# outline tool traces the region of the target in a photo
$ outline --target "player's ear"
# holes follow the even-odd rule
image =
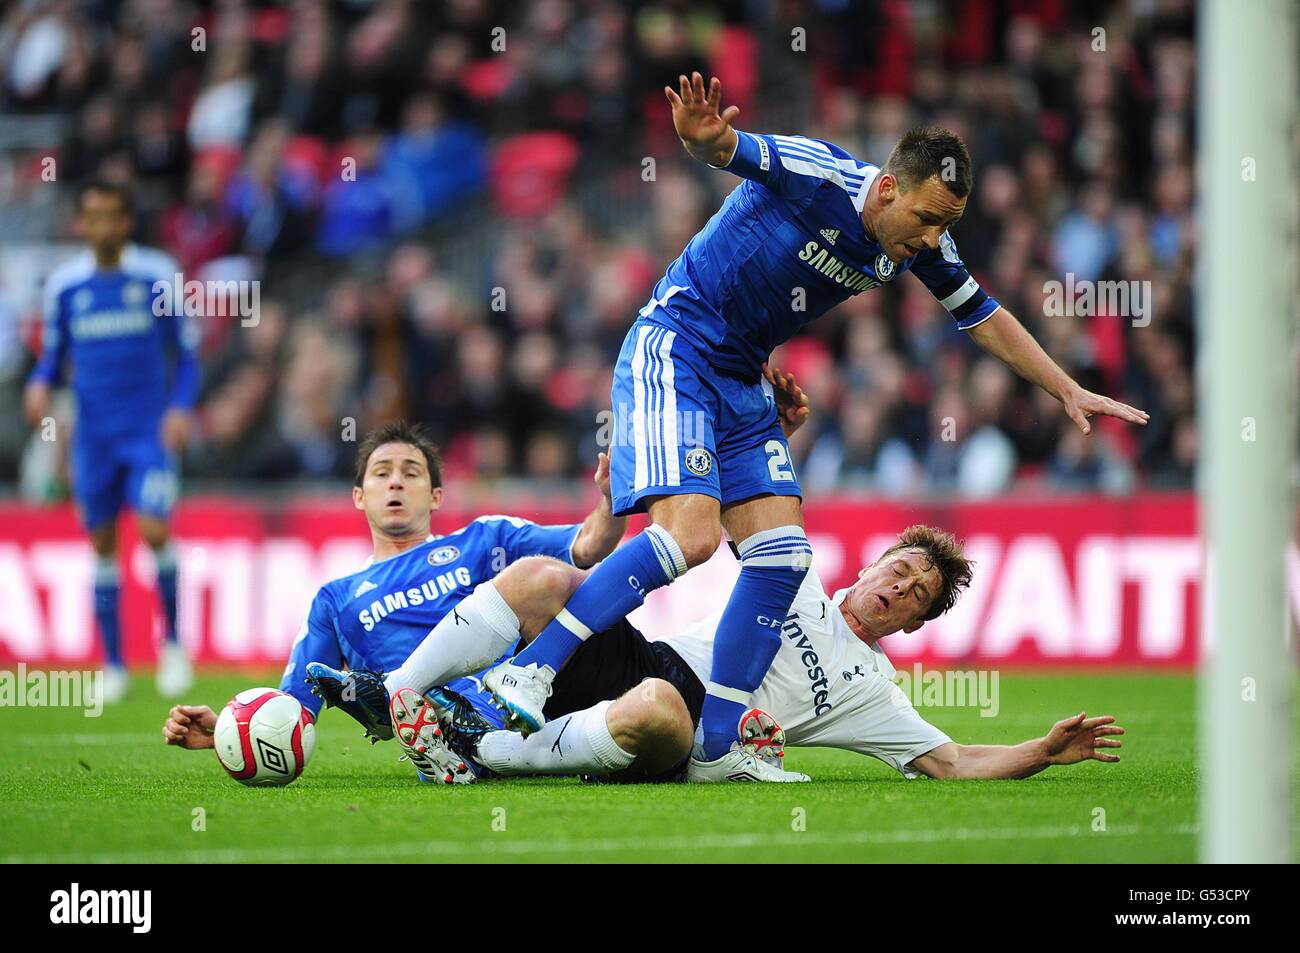
[[[364,498],[362,488],[354,486],[352,490],[352,495],[354,506],[357,510],[364,510]]]
[[[904,627],[902,631],[907,634],[917,631],[924,625],[924,620],[918,620]]]
[[[885,172],[881,172],[879,176],[879,195],[883,201],[889,202],[896,198],[899,190],[897,180],[893,174]]]
[[[436,510],[441,507],[443,500],[443,488],[439,486],[432,489],[431,499],[432,501],[432,509]]]

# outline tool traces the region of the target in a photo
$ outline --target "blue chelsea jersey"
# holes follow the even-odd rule
[[[696,345],[713,366],[755,380],[772,350],[814,319],[853,295],[895,280],[909,270],[921,280],[964,331],[992,315],[999,305],[968,274],[947,231],[937,249],[924,251],[901,263],[892,262],[864,229],[861,212],[879,168],[859,161],[832,143],[796,136],[770,136],[738,132],[738,147],[725,169],[745,179],[669,267],[640,316],[675,330]]]
[[[128,243],[116,268],[99,268],[89,249],[52,271],[45,283],[42,354],[31,376],[52,386],[59,384],[70,364],[71,384],[79,407],[78,432],[83,437],[125,437],[142,434],[154,438],[167,407],[191,408],[196,401],[199,381],[198,327],[174,292],[178,267],[172,258],[160,251]]]
[[[334,666],[388,673],[400,665],[447,613],[479,584],[495,577],[505,566],[528,555],[546,555],[572,563],[572,546],[581,524],[543,525],[511,516],[482,516],[452,534],[438,537],[322,586],[313,600],[306,621],[296,639],[280,687],[316,714],[322,702],[305,683],[305,666],[315,660]]]

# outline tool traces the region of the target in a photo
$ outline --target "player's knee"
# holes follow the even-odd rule
[[[543,556],[531,556],[518,560],[497,576],[493,583],[502,597],[514,610],[524,625],[526,615],[529,619],[535,616],[543,620],[543,624],[560,611],[584,577],[583,571],[552,558]]]
[[[662,679],[645,679],[645,681],[611,705],[606,715],[608,726],[617,743],[630,753],[640,754],[652,751],[673,761],[673,757],[682,758],[689,754],[694,732],[689,712],[680,694],[672,684]]]
[[[660,497],[651,504],[650,513],[653,521],[672,536],[680,549],[688,567],[694,567],[706,561],[713,556],[721,542],[722,528],[718,500],[700,494]]]
[[[559,610],[568,600],[580,583],[584,575],[581,570],[549,557],[528,557],[526,561],[530,563],[527,571],[534,598],[539,602],[545,602]]]
[[[673,532],[688,567],[695,567],[705,562],[713,556],[721,542],[721,527],[718,522],[699,525],[690,525],[682,527]]]

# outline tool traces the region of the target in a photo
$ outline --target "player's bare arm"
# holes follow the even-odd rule
[[[720,111],[721,83],[716,77],[711,79],[707,88],[700,73],[694,71],[689,79],[684,74],[679,76],[679,89],[675,92],[669,85],[663,88],[672,108],[674,127],[685,148],[694,158],[715,166],[727,165],[737,148],[738,136],[730,124],[740,112],[739,107],[732,105]]]
[[[1040,387],[1060,401],[1067,413],[1085,435],[1092,429],[1087,418],[1097,414],[1115,417],[1130,423],[1145,425],[1150,416],[1142,410],[1084,389],[1059,367],[1022,325],[1005,307],[999,307],[990,317],[967,332],[976,343],[1009,366],[1022,377]]]
[[[192,750],[214,748],[213,737],[217,721],[217,715],[209,706],[177,705],[171,709],[162,730],[166,743]]]
[[[572,548],[573,564],[581,568],[586,568],[602,560],[614,550],[626,532],[627,518],[614,516],[612,510],[608,455],[602,451],[598,456],[598,464],[593,479],[602,494],[601,500],[583,521]]]
[[[945,744],[912,761],[911,766],[934,779],[1024,779],[1054,765],[1068,765],[1090,760],[1113,764],[1121,759],[1109,750],[1123,746],[1114,736],[1125,734],[1125,728],[1115,724],[1114,716],[1106,715],[1089,718],[1083,712],[1056,723],[1045,737],[1029,740],[1015,746]]]

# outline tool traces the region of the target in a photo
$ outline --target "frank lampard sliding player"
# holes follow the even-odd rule
[[[1055,724],[1045,736],[1009,746],[959,744],[923,719],[894,680],[895,670],[879,644],[894,631],[911,632],[950,609],[971,578],[971,565],[953,536],[919,524],[908,529],[847,588],[828,596],[814,570],[808,569],[781,631],[781,643],[748,711],[740,719],[737,768],[725,778],[687,774],[693,780],[807,781],[806,775],[780,768],[784,745],[834,747],[874,756],[909,778],[1023,779],[1048,767],[1090,760],[1114,763],[1124,729],[1110,716],[1074,715]],[[503,728],[504,718],[477,678],[452,680],[455,689],[432,687],[449,674],[438,642],[448,632],[456,632],[465,651],[474,635],[493,647],[497,636],[478,616],[458,622],[459,606],[380,687],[378,678],[355,672],[349,676],[311,666],[323,692],[365,723],[373,720],[389,690],[394,735],[425,778],[466,784],[480,776],[587,775],[616,780],[672,780],[682,776],[693,742],[720,617],[717,613],[683,632],[651,642],[625,621],[583,644],[556,678],[542,730],[525,736]],[[549,558],[522,559],[477,589],[472,599],[482,601],[489,592],[507,606],[502,612],[512,633],[537,631],[578,586],[584,573]],[[377,688],[364,705],[341,698],[348,676]]]
[[[475,587],[523,556],[548,555],[553,563],[571,568],[593,565],[612,551],[625,532],[627,520],[612,516],[608,494],[607,461],[602,453],[595,479],[603,491],[602,499],[581,524],[541,525],[512,516],[483,516],[447,536],[430,535],[431,513],[443,504],[439,454],[420,427],[397,422],[370,431],[358,446],[353,501],[369,523],[373,547],[372,559],[357,572],[325,584],[318,591],[295,642],[280,687],[297,698],[315,717],[322,703],[306,682],[307,665],[314,660],[334,668],[382,671],[398,666],[456,606],[459,620],[483,621],[487,637],[468,647],[451,635],[444,643],[470,673],[491,664],[514,649],[515,637],[496,636],[498,605],[475,594]],[[163,734],[169,743],[189,747],[211,747],[216,715],[206,706],[183,705],[172,708]],[[376,724],[366,726],[373,738],[389,737],[387,709]],[[537,599],[525,578],[520,598]]]
[[[1146,413],[1082,388],[1049,357],[1010,312],[982,290],[964,267],[948,230],[962,217],[972,185],[971,159],[961,139],[941,128],[914,129],[903,136],[881,168],[858,160],[836,145],[799,136],[757,135],[734,130],[735,106],[720,112],[721,87],[695,74],[666,89],[677,134],[692,157],[744,178],[662,277],[626,337],[615,371],[612,395],[615,440],[609,461],[615,514],[647,510],[652,524],[623,545],[585,578],[549,625],[516,657],[485,673],[484,682],[522,732],[540,730],[553,678],[587,638],[611,628],[658,589],[714,555],[724,529],[738,545],[741,571],[716,630],[702,708],[702,735],[688,770],[699,780],[728,777],[744,759],[734,729],[782,644],[781,625],[805,577],[812,556],[802,525],[801,492],[779,424],[761,388],[760,368],[774,347],[852,295],[914,273],[975,342],[1058,400],[1085,434],[1089,415],[1104,414],[1142,425]]]

